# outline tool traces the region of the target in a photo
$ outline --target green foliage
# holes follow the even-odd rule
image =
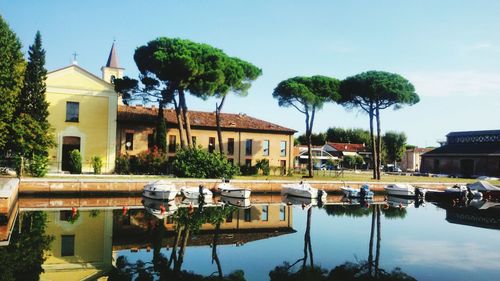
[[[363,107],[370,103],[381,110],[392,106],[397,109],[404,105],[412,105],[419,102],[419,96],[415,93],[415,89],[413,85],[401,75],[382,71],[369,71],[353,76],[349,77],[342,81],[340,85],[341,100],[346,106]]]
[[[49,250],[50,244],[54,238],[45,234],[47,218],[46,214],[40,211],[34,212],[22,212],[19,216],[19,223],[15,224],[9,245],[0,248],[0,275],[2,280],[12,281],[17,280],[39,280],[39,276],[43,271],[42,265],[46,258],[44,251]]]
[[[240,166],[240,171],[241,175],[246,176],[253,176],[258,174],[258,168],[255,166],[251,166],[244,165]]]
[[[46,125],[48,124],[37,122],[31,115],[24,113],[19,114],[11,125],[11,138],[9,145],[12,150],[16,155],[24,157],[28,159],[32,159],[34,155],[47,156],[48,154],[48,148],[55,146],[55,140],[52,132]]]
[[[115,173],[118,174],[130,174],[130,165],[128,157],[124,155],[121,155],[117,157],[115,163]]]
[[[262,172],[262,174],[267,176],[270,174],[270,170],[269,161],[268,159],[259,159],[261,160],[257,160],[255,167]]]
[[[27,170],[30,175],[34,177],[43,177],[47,174],[48,170],[49,162],[49,158],[45,156],[39,155],[35,155],[28,165]]]
[[[171,173],[171,164],[168,160],[167,155],[163,153],[155,146],[153,150],[140,153],[134,156],[121,155],[116,158],[115,167],[115,174],[126,174],[149,175],[166,175]]]
[[[401,161],[402,158],[406,149],[406,144],[407,138],[405,134],[401,132],[388,132],[382,137],[386,154],[386,160],[389,164],[397,161]]]
[[[369,208],[363,208],[359,205],[325,205],[323,207],[328,215],[333,216],[361,217],[368,216],[372,213],[371,207]]]
[[[348,129],[333,127],[328,129],[326,132],[326,139],[328,142],[345,143],[352,143],[369,145],[371,141],[370,140],[370,135],[369,131],[359,128],[352,129]]]
[[[0,152],[3,152],[10,136],[8,132],[10,123],[12,122],[14,110],[16,109],[16,102],[23,85],[24,75],[26,65],[21,50],[21,44],[15,33],[11,31],[9,26],[0,15],[0,101]]]
[[[82,158],[79,150],[77,149],[75,149],[71,151],[69,157],[69,169],[71,174],[81,174],[82,172]]]
[[[398,208],[391,207],[387,208],[383,208],[381,209],[383,214],[384,214],[384,217],[388,219],[403,219],[406,217],[407,211],[405,208]]]
[[[357,155],[352,155],[354,156],[348,155],[347,155],[343,157],[342,161],[342,165],[347,168],[355,168],[359,167],[364,164],[364,160],[361,156]]]
[[[179,177],[196,178],[231,178],[239,173],[238,167],[229,162],[225,156],[218,153],[210,153],[200,147],[194,147],[196,148],[180,149],[176,154],[176,158],[173,164],[174,174]]]
[[[163,111],[162,106],[159,111],[160,111],[159,116],[157,122],[155,138],[155,144],[159,151],[165,153],[167,152],[167,132],[166,123],[163,115]]]
[[[326,141],[326,134],[324,133],[320,133],[316,134],[312,133],[311,136],[311,144],[314,145],[324,145]],[[297,140],[298,144],[305,145],[308,143],[306,134],[301,134],[303,135],[298,136]]]
[[[91,166],[93,167],[94,173],[95,174],[101,174],[102,166],[103,168],[103,162],[101,157],[99,156],[93,156],[91,159]]]

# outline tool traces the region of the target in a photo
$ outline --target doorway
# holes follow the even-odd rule
[[[80,144],[80,137],[63,137],[62,152],[62,157],[61,170],[64,171],[68,171],[70,170],[69,157],[71,151],[77,149],[75,150],[81,151]]]
[[[460,161],[460,165],[461,175],[464,177],[470,178],[474,173],[474,160],[470,159],[463,159],[461,160]]]
[[[280,161],[281,175],[285,175],[287,174],[286,161],[287,160],[282,160]]]

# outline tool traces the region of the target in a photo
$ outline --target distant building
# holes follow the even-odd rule
[[[369,152],[364,144],[338,143],[328,142],[321,146],[312,146],[312,152],[313,162],[315,166],[319,166],[333,160],[341,160],[345,156],[353,156],[357,155],[362,156],[366,163],[370,163],[371,152]],[[308,156],[308,150],[307,145],[300,145],[295,147],[294,151],[295,153],[295,166],[298,167],[304,168],[307,166]]]
[[[421,155],[432,150],[434,148],[422,148],[414,147],[416,148],[407,149],[403,155],[402,159],[400,163],[400,168],[404,171],[412,172],[416,172],[420,171],[421,163]]]
[[[500,130],[483,131],[453,132],[448,134],[446,143],[439,147],[422,155],[421,172],[440,173],[464,177],[489,176],[500,176]]]
[[[268,159],[270,166],[279,166],[284,171],[292,167],[292,153],[295,130],[251,117],[245,114],[239,114],[221,113],[221,123],[224,152],[229,160],[238,165],[255,165],[258,159]],[[154,147],[154,133],[159,109],[154,107],[132,106],[119,105],[118,109],[116,149],[117,155],[136,155]],[[193,142],[211,151],[219,151],[216,126],[215,112],[189,111]],[[180,143],[178,125],[174,109],[165,109],[164,113],[167,129],[167,150],[169,158],[173,158]]]

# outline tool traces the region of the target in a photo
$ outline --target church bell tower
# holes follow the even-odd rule
[[[106,65],[101,68],[102,74],[102,79],[107,82],[112,83],[114,83],[113,82],[115,78],[122,78],[123,74],[124,68],[120,68],[118,58],[116,53],[115,42],[113,42],[107,61]]]

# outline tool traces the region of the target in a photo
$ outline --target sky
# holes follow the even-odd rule
[[[112,44],[115,38],[120,64],[127,76],[137,77],[138,71],[133,58],[135,49],[158,37],[176,37],[209,44],[223,50],[229,55],[249,61],[263,70],[263,75],[254,82],[248,96],[243,98],[231,95],[227,98],[223,112],[242,113],[294,129],[301,133],[305,131],[305,116],[293,108],[281,108],[272,96],[273,90],[280,81],[296,76],[324,75],[342,79],[368,70],[381,70],[400,74],[413,83],[421,100],[418,104],[397,110],[387,109],[381,113],[381,131],[401,131],[407,133],[408,143],[420,146],[435,146],[451,131],[499,129],[500,89],[500,1],[471,0],[409,1],[390,0],[328,1],[275,1],[263,0],[241,1],[228,0],[122,1],[50,1],[0,0],[0,14],[22,41],[24,54],[33,41],[36,30],[40,31],[47,54],[46,66],[49,71],[69,65],[74,52],[80,66],[100,77],[100,67],[105,64]],[[356,110],[347,110],[337,104],[328,104],[317,114],[313,132],[321,132],[330,127],[369,128],[368,116]],[[187,100],[191,110],[214,111],[216,100],[210,99],[205,101],[192,97]]]

